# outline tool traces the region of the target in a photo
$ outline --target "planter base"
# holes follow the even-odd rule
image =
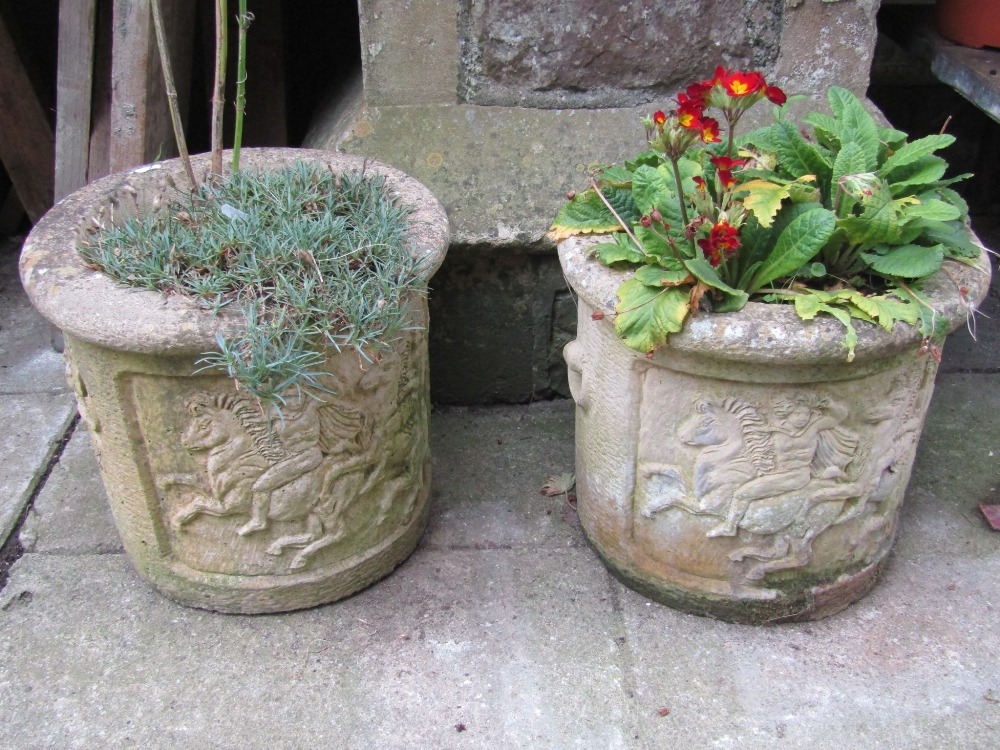
[[[873,589],[880,577],[885,564],[884,560],[871,564],[859,571],[841,577],[834,582],[788,593],[779,590],[753,591],[733,591],[727,595],[713,595],[706,590],[689,584],[672,586],[661,578],[649,578],[620,565],[601,551],[587,535],[589,543],[614,577],[633,590],[657,602],[688,613],[734,623],[757,625],[812,621],[821,619],[837,613],[865,596]]]
[[[192,569],[177,561],[169,561],[160,568],[151,566],[139,571],[143,578],[169,598],[183,605],[232,614],[254,614],[282,612],[312,607],[344,598],[364,589],[388,575],[408,558],[419,542],[426,527],[429,507],[430,465],[428,461],[424,467],[423,486],[409,523],[381,543],[344,560],[303,573],[285,576],[240,576],[206,573]]]

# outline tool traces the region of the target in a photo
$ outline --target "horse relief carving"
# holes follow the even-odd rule
[[[382,435],[394,428],[399,404],[389,414],[372,395],[394,381],[399,372],[398,368],[375,368],[351,383],[339,382],[335,396],[324,401],[304,393],[289,399],[279,414],[264,415],[255,401],[238,393],[197,393],[186,401],[188,417],[181,438],[182,447],[204,468],[199,473],[163,475],[158,482],[162,493],[169,498],[167,517],[175,533],[182,534],[197,518],[240,518],[235,537],[266,540],[266,555],[280,559],[288,549],[297,550],[286,565],[292,571],[305,568],[317,553],[341,540],[346,533],[344,514],[362,496],[374,501],[369,512],[371,528],[379,527],[400,504],[393,501],[403,495],[402,514],[409,515],[419,495],[414,441],[387,451]]]
[[[773,402],[765,409],[742,398],[698,399],[691,410],[677,425],[677,440],[695,453],[693,464],[685,470],[672,464],[646,462],[639,465],[640,478],[645,488],[640,514],[650,519],[668,508],[676,508],[691,514],[716,518],[717,522],[706,532],[706,537],[737,537],[748,542],[731,552],[729,559],[735,563],[747,562],[744,574],[750,581],[762,579],[769,572],[808,565],[812,556],[812,542],[821,532],[858,514],[880,478],[869,471],[870,451],[847,425],[849,414],[845,406],[830,398],[802,392]]]

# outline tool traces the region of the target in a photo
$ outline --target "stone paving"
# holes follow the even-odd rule
[[[23,551],[0,592],[0,746],[7,748],[302,748],[328,745],[345,748],[742,748],[988,750],[996,747],[1000,721],[1000,534],[989,530],[975,507],[1000,496],[1000,303],[994,287],[976,346],[963,333],[950,340],[907,497],[899,540],[884,577],[874,592],[846,611],[820,622],[755,628],[686,615],[650,602],[612,579],[586,544],[573,509],[564,499],[538,494],[546,478],[573,469],[573,409],[560,400],[523,406],[437,409],[433,415],[434,503],[429,530],[415,554],[390,577],[346,601],[285,615],[227,616],[177,606],[147,587],[130,568],[114,532],[85,429],[76,422],[46,324],[33,315],[16,282],[12,247],[0,247],[0,424],[6,435],[0,454],[0,498],[4,515],[17,521],[26,502],[31,505],[17,532]]]

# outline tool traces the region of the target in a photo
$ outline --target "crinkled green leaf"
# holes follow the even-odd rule
[[[739,193],[747,193],[743,199],[743,206],[753,214],[762,227],[770,227],[784,199],[789,198],[789,190],[791,183],[783,185],[763,180],[751,180],[739,186]]]
[[[825,244],[836,228],[836,221],[833,212],[823,208],[814,208],[795,218],[782,232],[777,241],[773,250],[765,260],[755,275],[748,291],[752,293],[774,280],[794,272],[814,257]]]
[[[669,334],[680,331],[690,310],[689,290],[685,287],[659,288],[650,287],[632,278],[624,283],[618,289],[619,302],[616,308],[615,330],[627,346],[640,352],[648,352],[663,344]]]
[[[944,258],[944,249],[939,245],[928,247],[910,244],[899,246],[878,246],[875,252],[862,253],[861,257],[876,273],[895,278],[915,279],[924,278],[935,272],[940,268]]]
[[[982,247],[974,242],[971,233],[963,223],[956,221],[954,222],[941,222],[925,228],[922,233],[923,237],[932,242],[939,243],[948,257],[963,258],[978,258],[982,251]]]
[[[945,134],[937,134],[927,136],[905,144],[884,162],[879,171],[882,176],[888,176],[898,169],[918,161],[937,150],[952,145],[956,139],[952,136]]]
[[[626,166],[620,164],[602,168],[597,174],[598,184],[601,186],[602,190],[606,187],[614,187],[623,188],[628,187],[632,179],[632,171]]]
[[[564,204],[557,214],[549,231],[550,236],[557,241],[576,235],[613,232],[622,229],[618,220],[601,199],[595,190],[590,189],[576,195],[573,199]],[[635,209],[630,190],[614,188],[605,188],[604,194],[614,206],[616,198],[629,215],[625,220],[632,218],[637,221],[639,217],[635,215]]]
[[[831,176],[831,194],[840,189],[840,180],[846,176],[859,174],[868,171],[866,158],[860,146],[855,143],[846,143],[840,151],[834,161]]]
[[[901,228],[897,215],[895,206],[890,202],[879,207],[867,209],[860,217],[849,217],[839,220],[839,226],[846,232],[848,240],[851,244],[868,247],[881,243],[893,243],[899,240]]]
[[[665,268],[661,266],[645,265],[635,270],[634,278],[644,284],[651,287],[674,286],[693,281],[691,275],[685,267],[679,265],[675,268]]]
[[[865,158],[867,171],[875,168],[882,145],[878,126],[872,117],[854,94],[847,90],[839,87],[831,87],[828,91],[828,101],[835,116],[840,122],[840,139],[842,146],[851,143],[856,144]]]
[[[745,291],[733,288],[724,282],[716,268],[707,260],[701,257],[685,261],[685,265],[694,277],[706,285],[721,292],[727,298],[726,309],[730,310],[741,309],[749,299],[749,295]]]
[[[878,138],[886,145],[895,149],[902,145],[908,137],[907,133],[893,128],[877,126]]]
[[[669,194],[670,200],[676,200],[675,190],[672,186],[672,181],[668,182],[666,175],[659,169],[643,165],[637,167],[634,174],[632,190],[636,207],[640,214],[648,214],[653,208],[665,200]]]
[[[947,169],[947,162],[940,157],[930,155],[896,171],[890,183],[893,196],[897,196],[918,191],[922,187],[934,183],[942,178]]]
[[[792,123],[785,121],[780,121],[772,126],[776,134],[776,153],[778,157],[780,168],[795,179],[808,175],[815,175],[820,184],[829,179],[831,164],[827,157],[821,153],[816,145],[807,142]]]
[[[935,221],[949,221],[958,219],[961,215],[960,209],[941,200],[934,199],[915,204],[905,206],[901,212],[901,220],[906,221],[917,218]]]
[[[969,209],[968,205],[962,196],[954,190],[939,183],[933,190],[942,200],[958,208],[961,214],[961,218],[965,218],[969,214]],[[965,175],[961,175],[956,179],[961,179],[971,177],[971,173]]]
[[[641,263],[645,261],[645,255],[637,249],[626,235],[622,234],[617,237],[615,242],[597,244],[590,249],[590,254],[597,257],[603,263],[609,266],[620,262],[633,263]]]

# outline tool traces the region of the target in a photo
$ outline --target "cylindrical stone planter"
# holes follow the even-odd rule
[[[566,277],[579,298],[578,334],[565,350],[576,408],[576,472],[579,515],[589,540],[613,573],[629,586],[658,601],[689,612],[737,622],[758,623],[816,619],[835,613],[869,592],[879,576],[895,537],[900,509],[938,366],[914,327],[897,323],[892,333],[858,322],[859,337],[854,361],[847,362],[843,326],[828,316],[804,323],[789,305],[751,303],[738,313],[696,315],[650,358],[623,345],[612,328],[617,287],[628,275],[586,257],[586,249],[599,240],[574,238],[559,243],[559,255]],[[985,253],[977,268],[951,262],[924,285],[924,292],[954,330],[988,291],[990,272]]]
[[[216,332],[235,324],[232,317],[217,317],[187,299],[121,287],[103,274],[85,267],[77,252],[77,236],[91,218],[128,200],[149,201],[168,172],[179,186],[185,182],[178,162],[172,161],[101,179],[61,201],[34,227],[21,252],[21,278],[35,307],[65,334],[69,379],[91,433],[114,518],[129,557],[142,578],[181,604],[234,613],[276,612],[314,606],[352,594],[388,574],[413,551],[426,524],[430,484],[426,282],[442,262],[448,243],[448,221],[440,204],[424,186],[396,169],[331,152],[286,149],[249,149],[242,152],[244,168],[269,169],[307,160],[327,165],[336,172],[361,169],[385,175],[389,189],[413,208],[408,238],[423,280],[408,300],[411,329],[376,364],[365,363],[354,351],[328,352],[325,383],[333,393],[322,400],[290,396],[281,417],[265,414],[225,376],[203,371],[198,358],[216,347]],[[198,156],[195,169],[204,171],[208,161]]]

